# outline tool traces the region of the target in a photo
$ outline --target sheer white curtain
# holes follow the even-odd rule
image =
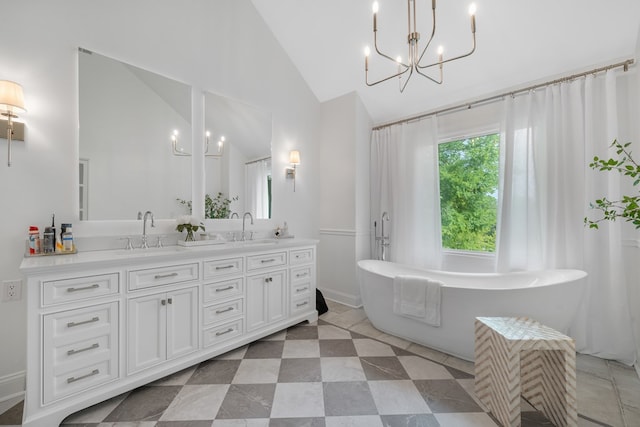
[[[581,310],[570,334],[576,338],[579,351],[632,364],[636,360],[622,260],[620,223],[605,224],[597,231],[583,227],[583,217],[588,214],[589,202],[601,197],[617,199],[619,195],[619,176],[614,173],[605,174],[592,171],[587,167],[594,155],[607,156],[609,146],[617,134],[616,87],[615,72],[609,71],[604,78],[592,76],[507,100],[501,155],[501,179],[496,267],[498,271],[531,270],[546,268],[578,268],[588,272],[588,284]]]
[[[255,218],[269,218],[268,181],[268,177],[270,173],[270,162],[267,160],[261,160],[245,165],[245,192],[247,199],[247,210],[253,214]]]
[[[437,134],[437,121],[434,116],[420,121],[391,126],[373,132],[371,151],[371,206],[372,222],[377,221],[379,234],[382,212],[388,212],[390,220],[385,226],[385,234],[390,236],[389,260],[429,268],[441,268],[441,245]]]

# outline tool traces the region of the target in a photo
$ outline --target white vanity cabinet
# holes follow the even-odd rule
[[[198,347],[198,288],[190,287],[169,292],[131,298],[127,302],[128,307],[127,330],[127,352],[128,356],[127,373],[129,374],[171,359],[196,351]]]
[[[27,375],[23,425],[29,427],[48,427],[57,425],[70,414],[301,322],[318,320],[315,308],[316,240],[286,239],[268,244],[248,242],[190,248],[170,247],[152,251],[98,251],[59,256],[25,258],[21,266],[26,281],[24,289],[27,302]]]

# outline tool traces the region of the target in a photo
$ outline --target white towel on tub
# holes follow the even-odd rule
[[[432,326],[440,326],[441,310],[441,292],[442,282],[419,276],[403,275],[399,275],[394,278],[394,297],[393,308],[394,314],[412,318],[423,322]]]

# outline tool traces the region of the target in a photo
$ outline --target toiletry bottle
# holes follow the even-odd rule
[[[45,227],[43,235],[43,239],[42,252],[48,254],[55,252],[55,229],[51,227]]]
[[[74,248],[73,236],[72,231],[72,224],[62,224],[61,229],[63,230],[61,234],[62,246],[62,252],[73,252]]]
[[[288,237],[289,232],[288,231],[288,226],[286,221],[285,221],[283,226],[282,233],[282,237]]]
[[[29,226],[29,254],[31,255],[40,254],[40,240],[39,231],[37,226]]]

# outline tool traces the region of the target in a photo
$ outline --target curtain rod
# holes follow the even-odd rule
[[[617,68],[622,67],[625,72],[628,71],[630,65],[634,64],[634,59],[628,59],[624,61],[579,73],[515,90],[509,91],[496,95],[478,100],[460,104],[431,112],[418,115],[373,127],[372,131],[378,130],[395,125],[400,124],[407,123],[435,115],[451,112],[464,109],[468,109],[476,105],[488,103],[501,99],[507,96],[512,96],[556,84],[574,80],[591,74],[595,74]]]
[[[266,160],[270,160],[271,158],[271,156],[266,156],[268,157],[261,158],[246,162],[245,165],[247,165],[260,162]]]

